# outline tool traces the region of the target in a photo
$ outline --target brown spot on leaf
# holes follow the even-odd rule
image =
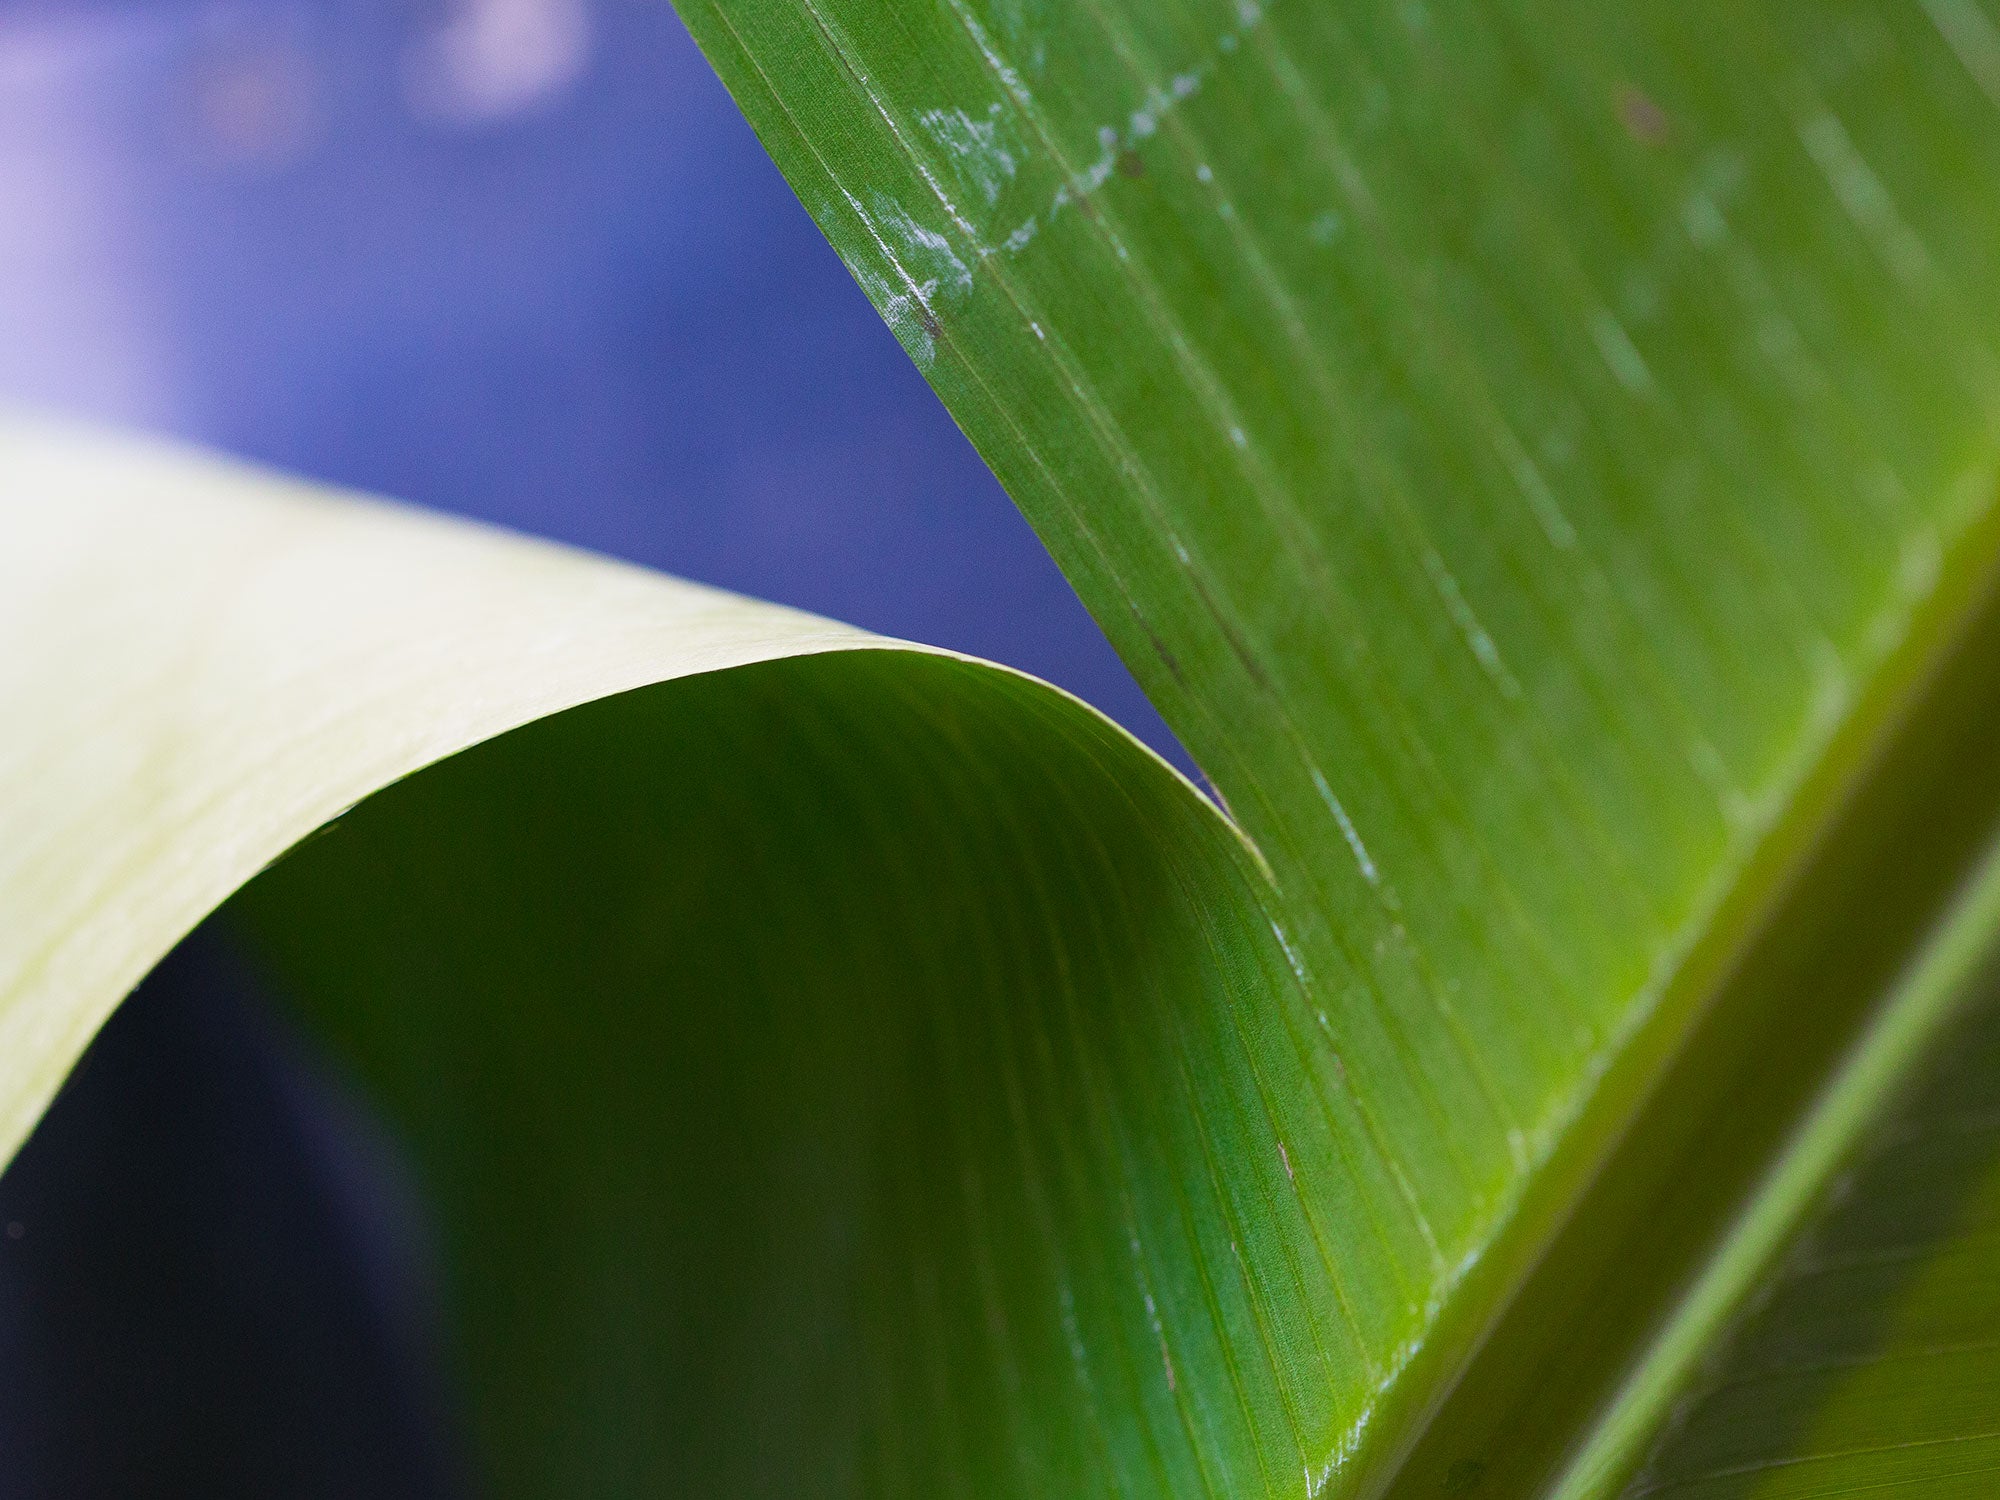
[[[921,308],[919,315],[920,323],[926,334],[934,340],[942,336],[943,331],[940,323],[933,312],[927,308]]]
[[[1444,1482],[1445,1492],[1452,1495],[1464,1495],[1476,1488],[1485,1474],[1486,1462],[1478,1458],[1465,1458],[1454,1462],[1447,1472]]]
[[[1662,107],[1642,90],[1629,85],[1620,89],[1616,103],[1619,120],[1629,135],[1642,144],[1656,146],[1663,144],[1669,135],[1670,121]]]
[[[1175,683],[1184,689],[1188,684],[1182,668],[1176,656],[1143,616],[1138,616],[1135,610],[1135,617],[1146,634],[1155,653]]]
[[[1128,148],[1118,153],[1115,159],[1115,167],[1119,174],[1129,178],[1143,177],[1146,170],[1144,161],[1137,151]]]

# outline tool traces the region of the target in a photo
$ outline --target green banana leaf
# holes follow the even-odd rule
[[[2000,1470],[2000,867],[1989,852],[2000,816],[2000,25],[1976,0],[1445,5],[1439,0],[684,0],[685,19],[829,238],[1032,521],[1214,785],[1221,809],[1091,710],[1015,673],[128,439],[19,426],[0,458],[0,1102],[15,1146],[120,995],[217,905],[401,1135],[436,1211],[460,1375],[496,1494],[1984,1495]]]

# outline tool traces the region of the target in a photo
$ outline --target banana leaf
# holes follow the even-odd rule
[[[0,1098],[16,1145],[118,998],[216,906],[406,1142],[437,1215],[460,1375],[497,1494],[1984,1494],[2000,1458],[1994,1049],[2000,522],[2000,26],[1976,0],[1641,4],[1258,0],[686,0],[684,18],[830,240],[1030,519],[1213,784],[1215,803],[1090,709],[1012,672],[133,440],[23,426],[6,435],[0,491]]]

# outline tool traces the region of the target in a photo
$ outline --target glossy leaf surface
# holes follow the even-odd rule
[[[1366,1144],[1387,1167],[1309,1298],[1351,1317],[1326,1386],[1285,1375],[1308,1485],[1471,1481],[1490,1461],[1442,1431],[1403,1468],[1433,1403],[1679,1050],[1696,1076],[1723,981],[1979,590],[1993,551],[1999,33],[1977,4],[1738,5],[1101,3],[688,0],[683,13],[811,210],[1048,542],[1272,866],[1274,912],[1369,1119]],[[1374,1281],[1418,1288],[1403,1305],[1348,1289]],[[1687,1143],[1669,1130],[1649,1146],[1656,1174]],[[1822,1063],[1845,1044],[1829,1019]]]
[[[687,0],[687,20],[855,274],[1045,537],[1223,797],[1238,827],[1087,710],[1011,675],[529,547],[318,501],[177,459],[23,439],[9,449],[7,638],[48,643],[8,663],[7,863],[6,1096],[18,1137],[122,988],[237,883],[356,799],[451,752],[503,735],[366,803],[249,887],[235,915],[402,1131],[437,1202],[475,1422],[502,1493],[1492,1494],[1871,1478],[1900,1440],[1979,1452],[1981,1305],[1954,1296],[1958,1384],[1900,1313],[1824,1301],[1867,1370],[1817,1405],[1767,1376],[1812,1249],[1873,1232],[1825,1197],[1843,1167],[1872,1182],[1898,1125],[1936,1113],[1911,1075],[1968,1003],[1991,922],[1968,896],[1997,806],[1978,750],[1990,721],[2000,316],[2000,32],[1970,1],[1666,7],[990,0]],[[1947,1190],[1899,1218],[1925,1271],[1978,1283],[1981,1222]],[[1877,1424],[1845,1459],[1823,1435],[1846,1401]]]

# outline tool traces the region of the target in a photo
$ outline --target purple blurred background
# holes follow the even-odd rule
[[[873,628],[997,658],[1068,686],[1189,765],[1009,502],[824,244],[663,0],[0,1],[0,398],[177,433],[308,474],[507,524]],[[420,1217],[397,1186],[392,1151],[264,1009],[213,939],[198,939],[128,1004],[0,1187],[0,1496],[445,1495],[464,1485],[424,1320]]]
[[[1167,750],[1167,732],[993,479],[839,265],[663,0],[245,0],[221,4],[0,1],[0,396],[177,432],[288,468],[548,535],[881,630],[995,657],[1068,686]]]

